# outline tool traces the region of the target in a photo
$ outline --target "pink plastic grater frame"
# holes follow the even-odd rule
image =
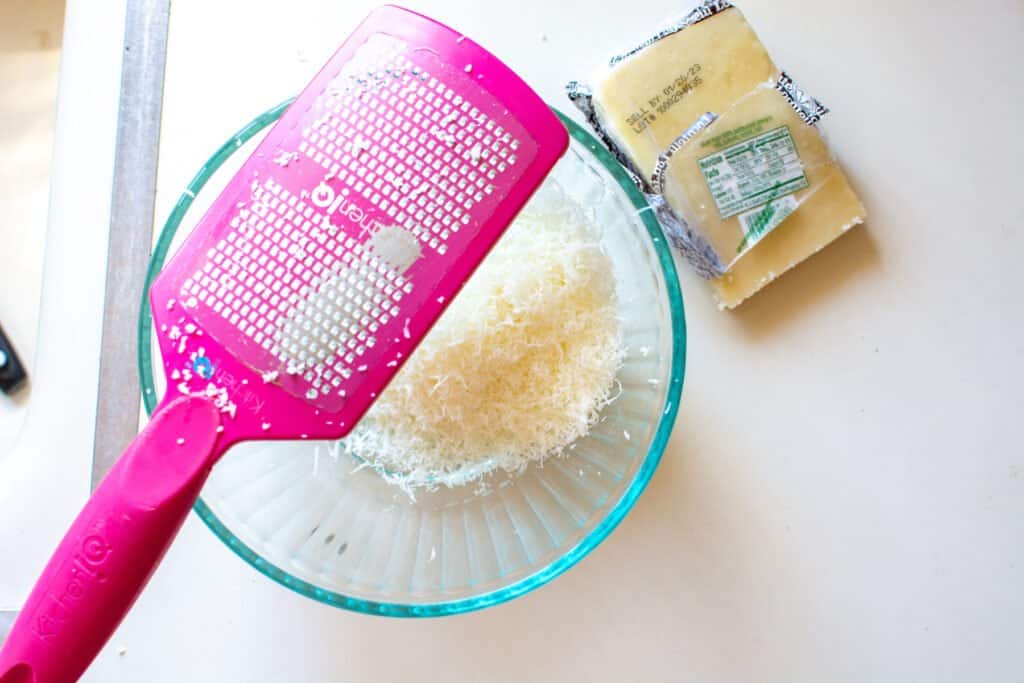
[[[549,108],[509,69],[470,40],[421,15],[387,5],[373,12],[346,41],[249,158],[151,287],[151,301],[169,388],[151,420],[99,486],[58,547],[33,590],[0,653],[0,683],[65,683],[81,675],[123,618],[175,536],[216,460],[233,444],[246,439],[337,438],[347,434],[402,365],[568,146],[568,134]],[[315,341],[326,331],[346,340],[341,349]]]
[[[568,145],[567,132],[551,111],[519,77],[472,41],[428,18],[386,5],[363,22],[289,109],[234,178],[153,285],[151,299],[167,376],[192,372],[181,392],[204,391],[209,381],[228,390],[236,415],[225,423],[224,439],[231,443],[248,438],[340,437],[352,428],[450,302]],[[360,194],[357,181],[346,183],[345,147],[364,140],[371,148],[347,153],[361,162],[383,144],[371,138],[381,128],[337,132],[328,115],[332,93],[363,98],[356,102],[382,123],[387,114],[409,120],[393,107],[403,92],[406,110],[423,118],[408,131],[396,126],[387,144],[417,140],[432,144],[443,169],[457,166],[479,171],[469,209],[462,208],[461,220],[470,220],[455,233],[437,218],[437,225],[420,225],[423,254],[406,275],[414,289],[389,309],[399,312],[379,324],[374,347],[365,347],[346,368],[342,357],[327,365],[332,389],[312,400],[306,397],[317,374],[288,375],[286,364],[272,354],[265,331],[261,344],[238,330],[247,323],[259,332],[275,322],[250,309],[235,325],[206,304],[202,293],[195,299],[193,275],[209,261],[209,254],[234,230],[231,226],[259,192],[272,197],[275,187],[308,209],[342,202],[331,216],[341,236],[364,244],[364,228],[374,223],[416,225],[421,218],[404,211],[380,191],[396,196],[404,190],[377,173],[378,189],[368,183]],[[409,65],[403,74],[382,76],[392,82],[344,92],[339,71],[375,41],[403,41],[411,47],[400,57]],[[427,190],[413,199],[428,218],[453,200],[448,193],[433,201]],[[461,106],[464,110],[447,126],[455,140],[448,144],[433,131]],[[284,392],[264,389],[261,374],[274,371]],[[463,137],[482,131],[483,153],[493,155],[473,163],[475,137]],[[293,258],[278,261],[313,278],[313,269]],[[194,326],[205,331],[205,337],[159,333]],[[415,193],[424,176],[409,167],[408,191]],[[431,92],[439,106],[421,105],[424,91]],[[390,208],[383,210],[366,196],[378,195]],[[257,294],[242,284],[235,295]],[[508,149],[499,147],[501,136],[511,136]],[[374,106],[391,106],[386,115],[373,111]],[[475,117],[482,125],[459,127]],[[327,120],[322,134],[314,124]],[[416,91],[408,84],[419,77]],[[491,157],[501,165],[487,167]],[[298,154],[291,162],[281,155]]]

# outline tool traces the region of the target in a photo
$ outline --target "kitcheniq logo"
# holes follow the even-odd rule
[[[351,201],[348,188],[342,188],[341,193],[336,193],[326,182],[322,181],[310,192],[310,198],[315,206],[324,210],[328,217],[335,215],[341,216],[367,231],[374,231],[382,226],[381,222],[373,215]]]
[[[112,551],[111,546],[100,533],[92,533],[84,537],[78,549],[62,572],[64,579],[59,583],[55,580],[36,616],[33,630],[40,639],[48,642],[56,636],[69,618],[76,604],[85,594],[94,583],[106,581],[106,577],[100,569],[110,556]]]

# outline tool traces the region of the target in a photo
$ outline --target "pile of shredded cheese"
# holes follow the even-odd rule
[[[597,229],[587,220],[585,211],[556,189],[550,190],[550,181],[543,191],[527,206],[344,444],[346,450],[365,460],[402,485],[408,487],[464,484],[496,468],[518,472],[530,463],[559,454],[587,432],[612,397],[616,374],[624,354],[612,263],[601,248]]]

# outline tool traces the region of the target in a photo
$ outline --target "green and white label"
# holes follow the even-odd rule
[[[699,159],[698,164],[723,220],[732,216],[778,203],[773,201],[808,187],[808,181],[788,127],[781,126]],[[780,222],[784,216],[760,232],[761,236]],[[785,215],[789,215],[795,207],[795,199],[793,206]],[[750,230],[744,224],[745,232]]]
[[[765,235],[777,226],[797,209],[798,203],[795,197],[791,194],[784,197],[770,201],[763,205],[739,215],[738,219],[742,227],[744,236],[736,250],[737,255],[754,246]]]

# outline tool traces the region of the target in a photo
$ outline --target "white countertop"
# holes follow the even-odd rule
[[[680,266],[690,337],[683,405],[664,462],[632,513],[611,537],[579,566],[535,593],[484,612],[431,621],[399,621],[346,613],[293,594],[247,567],[192,517],[140,601],[85,679],[95,683],[472,680],[501,681],[1001,681],[1020,677],[1024,632],[1024,421],[1017,394],[1024,381],[1024,312],[1017,269],[1024,242],[1020,183],[1024,144],[1017,125],[1024,102],[1024,7],[1016,0],[983,3],[749,0],[741,6],[779,64],[834,110],[824,122],[833,145],[869,211],[868,226],[857,229],[732,313],[718,312],[700,279]],[[158,203],[159,222],[200,163],[241,123],[299,89],[371,3],[300,0],[240,4],[176,0],[172,9]],[[568,112],[561,86],[675,10],[678,3],[518,2],[438,1],[410,4],[467,33],[510,63],[547,98]]]
[[[53,0],[13,0],[0,5],[0,139],[4,162],[0,162],[0,323],[30,375],[34,375],[36,342],[47,220],[51,156],[53,143],[63,3]],[[0,461],[14,441],[25,419],[30,391],[28,385],[11,397],[0,396]]]

